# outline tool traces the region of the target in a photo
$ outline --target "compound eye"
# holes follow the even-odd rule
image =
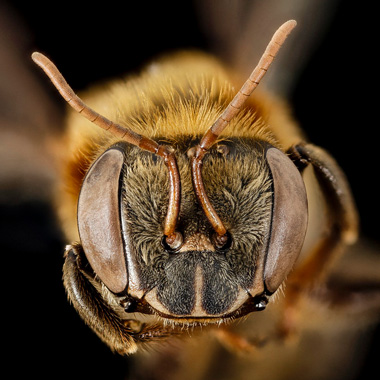
[[[120,177],[124,160],[123,152],[116,148],[111,148],[101,155],[93,164],[86,175],[81,190],[78,203],[78,225],[81,242],[88,261],[94,271],[105,285],[114,293],[122,293],[128,285],[128,276],[121,231],[119,189]]]
[[[308,215],[307,197],[304,183],[300,173],[294,164],[286,155],[276,148],[269,148],[266,155],[267,160],[272,174],[274,191],[271,230],[264,272],[264,281],[267,289],[271,292],[275,292],[289,273],[298,257],[303,245],[307,227]]]

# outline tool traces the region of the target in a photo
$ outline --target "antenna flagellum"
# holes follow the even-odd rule
[[[179,213],[181,188],[180,177],[175,155],[170,147],[158,144],[157,142],[109,120],[92,109],[88,106],[79,98],[68,84],[53,62],[41,53],[34,52],[31,57],[35,63],[42,68],[62,96],[72,108],[87,119],[103,129],[109,132],[125,141],[162,157],[169,171],[169,204],[164,226],[164,232],[169,246],[177,244],[179,237],[179,233],[175,231]]]
[[[201,173],[202,163],[204,156],[227,126],[231,120],[241,109],[248,98],[256,88],[267,71],[285,40],[296,25],[296,21],[290,20],[279,27],[273,36],[257,65],[239,91],[232,100],[221,115],[207,131],[196,148],[192,161],[192,168],[193,184],[198,200],[214,230],[215,230],[221,241],[226,240],[221,238],[226,235],[227,231],[212,205],[205,191]]]

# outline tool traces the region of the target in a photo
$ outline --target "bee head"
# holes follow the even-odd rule
[[[270,296],[277,290],[293,266],[302,246],[307,224],[307,205],[304,185],[298,169],[286,155],[265,141],[231,138],[226,144],[229,154],[222,154],[215,146],[204,160],[203,169],[204,185],[215,210],[227,229],[225,245],[221,246],[216,238],[216,233],[193,190],[192,159],[187,153],[190,141],[185,140],[175,149],[181,180],[181,205],[176,229],[182,241],[174,248],[166,243],[164,229],[168,199],[167,189],[168,173],[162,160],[125,143],[119,143],[102,154],[92,166],[85,177],[78,203],[78,223],[82,246],[92,268],[101,281],[115,294],[132,300],[141,307],[134,310],[157,314],[164,318],[186,323],[199,320],[211,322],[226,318],[241,316],[247,313],[264,309]]]

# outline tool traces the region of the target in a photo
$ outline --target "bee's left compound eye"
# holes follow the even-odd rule
[[[267,152],[266,157],[272,174],[274,191],[273,200],[272,223],[264,273],[264,281],[267,289],[272,293],[276,291],[293,267],[302,248],[306,232],[308,219],[308,210],[307,197],[304,183],[299,171],[294,164],[286,155],[276,148],[270,148]]]
[[[82,245],[86,256],[92,268],[106,286],[114,293],[122,293],[128,285],[128,274],[126,266],[123,242],[121,232],[120,219],[119,184],[124,158],[123,153],[115,148],[111,148],[101,155],[90,168],[84,180],[81,190],[78,203],[78,227]]]

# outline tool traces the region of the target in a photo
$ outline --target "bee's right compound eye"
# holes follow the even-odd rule
[[[78,203],[78,225],[81,242],[88,261],[94,271],[105,285],[114,293],[122,293],[128,285],[128,274],[126,266],[125,255],[120,223],[120,210],[119,187],[120,177],[124,160],[123,154],[119,149],[111,148],[101,155],[90,168],[83,182]]]

